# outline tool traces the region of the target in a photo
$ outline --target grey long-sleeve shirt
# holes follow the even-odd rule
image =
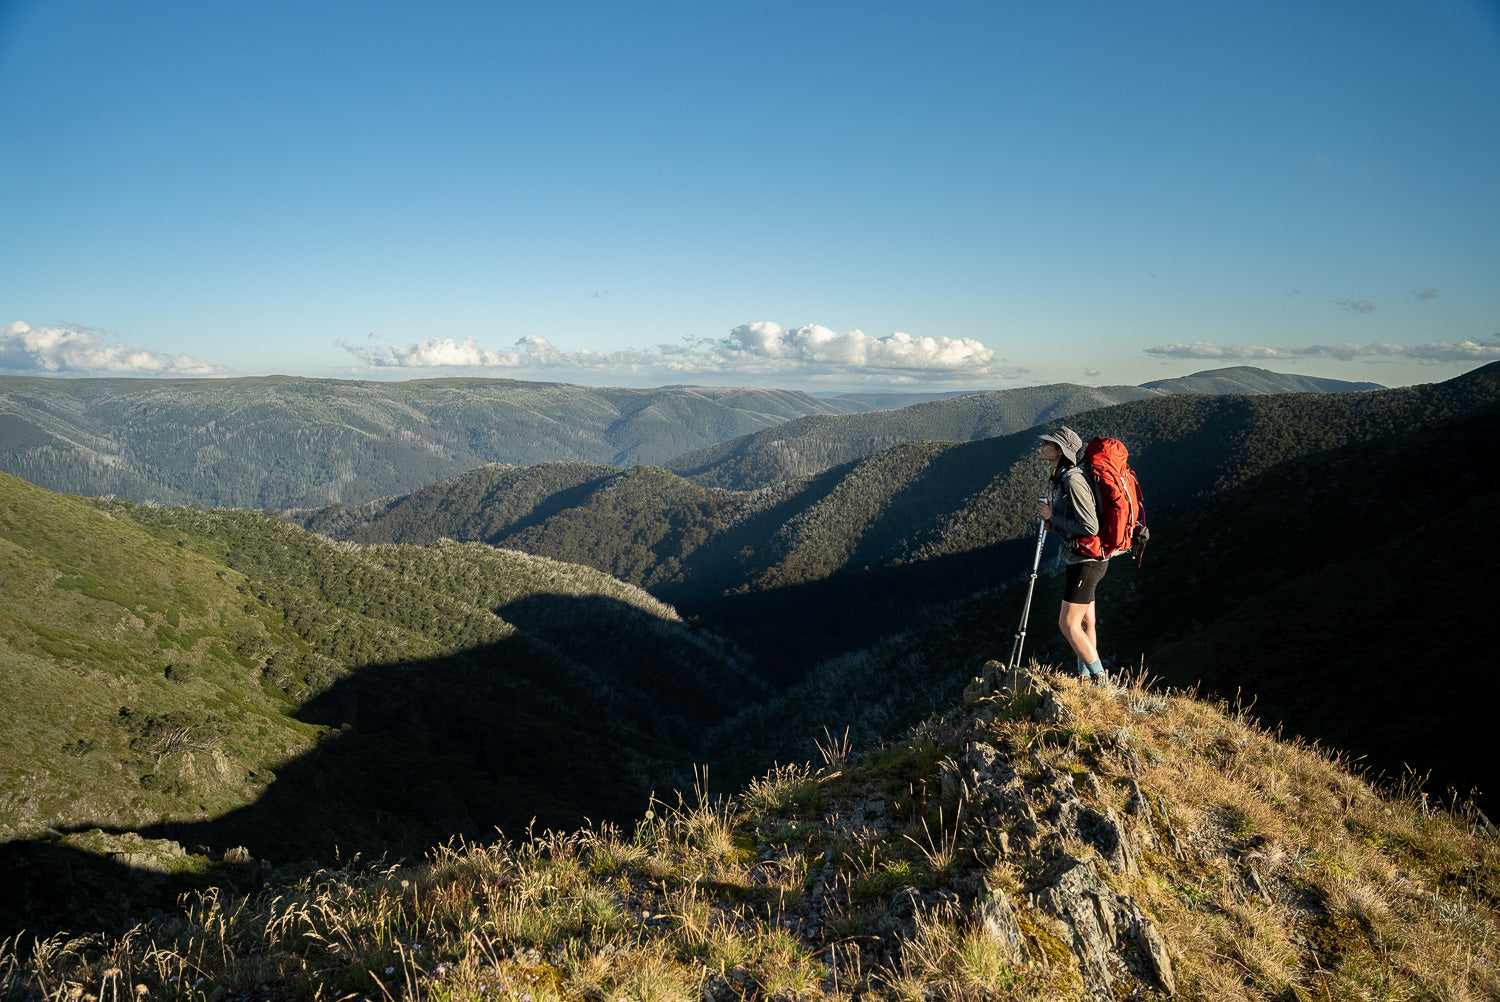
[[[1088,559],[1074,552],[1069,544],[1074,539],[1097,534],[1099,527],[1094,495],[1084,473],[1076,467],[1069,467],[1049,486],[1049,498],[1054,510],[1048,525],[1061,534],[1064,541],[1063,550],[1066,562],[1075,563]]]

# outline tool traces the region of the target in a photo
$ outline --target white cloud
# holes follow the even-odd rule
[[[367,365],[383,367],[456,367],[536,370],[543,369],[647,374],[658,373],[665,377],[725,376],[738,377],[773,375],[810,378],[871,379],[894,381],[969,379],[983,376],[1017,378],[1027,370],[998,364],[994,352],[975,339],[916,337],[900,331],[875,339],[856,329],[842,335],[817,324],[787,330],[775,323],[761,321],[736,326],[726,337],[611,351],[563,351],[537,335],[520,338],[509,351],[482,350],[472,336],[460,343],[450,338],[430,338],[408,346],[387,346],[373,339],[365,346],[341,340],[338,344]]]
[[[96,374],[164,376],[202,376],[222,373],[222,368],[189,355],[170,356],[117,343],[109,344],[93,332],[51,327],[35,328],[17,320],[0,330],[0,371],[22,374]]]
[[[977,340],[919,337],[900,332],[873,339],[857,329],[841,335],[821,325],[809,325],[785,331],[775,323],[761,322],[739,325],[726,338],[706,343],[714,355],[727,361],[771,371],[785,371],[789,368],[814,367],[845,367],[855,369],[905,370],[915,372],[989,372],[995,353]],[[774,363],[769,370],[762,368],[768,363]]]
[[[450,338],[430,338],[408,346],[390,346],[373,343],[361,346],[345,340],[336,343],[369,365],[379,367],[504,367],[518,365],[520,356],[516,352],[504,353],[481,349],[477,345],[476,338],[471,336],[460,342]]]
[[[1360,299],[1337,301],[1336,305],[1338,305],[1357,313],[1365,314],[1374,312],[1376,308],[1374,304],[1366,300]]]
[[[660,360],[651,354],[637,351],[600,352],[588,351],[563,352],[542,337],[529,335],[517,340],[510,350],[500,351],[480,348],[474,335],[467,337],[461,342],[445,337],[430,338],[405,346],[381,344],[372,334],[369,344],[361,345],[343,339],[335,343],[364,363],[373,367],[424,368],[575,369],[594,370],[615,367],[635,367]]]
[[[1406,351],[1407,357],[1424,361],[1439,362],[1452,362],[1485,361],[1500,359],[1500,343],[1492,344],[1481,344],[1472,340],[1467,340],[1456,344],[1437,342],[1411,348]]]
[[[1321,358],[1341,360],[1403,358],[1435,363],[1446,362],[1485,361],[1500,359],[1500,343],[1482,344],[1471,339],[1457,344],[1442,342],[1411,346],[1383,343],[1361,345],[1346,343],[1322,344],[1298,347],[1273,347],[1236,345],[1222,346],[1204,342],[1165,345],[1145,349],[1147,354],[1163,358],[1252,360],[1275,360]]]

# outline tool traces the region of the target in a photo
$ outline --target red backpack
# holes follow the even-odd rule
[[[1092,558],[1107,558],[1130,550],[1138,542],[1143,550],[1148,533],[1142,521],[1143,499],[1136,475],[1128,464],[1128,451],[1121,441],[1112,438],[1094,437],[1084,448],[1079,464],[1094,491],[1100,531],[1097,536],[1084,537],[1074,541],[1074,548],[1081,555]]]

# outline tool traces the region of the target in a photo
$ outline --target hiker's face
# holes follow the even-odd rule
[[[1048,441],[1043,441],[1039,448],[1039,455],[1042,460],[1049,462],[1054,462],[1061,457],[1061,450],[1055,443]]]

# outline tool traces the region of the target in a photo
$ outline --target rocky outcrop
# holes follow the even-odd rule
[[[1039,821],[1031,805],[1026,786],[1005,755],[995,748],[982,742],[974,742],[969,749],[964,762],[969,768],[962,794],[974,817],[993,828],[999,829],[1008,836],[1007,842],[1014,838],[1022,843],[1032,843],[1039,831]]]
[[[1046,859],[1045,877],[1025,891],[1028,902],[1060,929],[1090,995],[1113,999],[1120,979],[1133,980],[1170,995],[1176,991],[1170,956],[1152,918],[1129,894],[1117,892],[1102,879],[1094,861],[1063,852],[1061,845],[1081,843],[1097,852],[1099,863],[1124,879],[1140,874],[1131,828],[1152,848],[1158,847],[1150,800],[1135,779],[1129,779],[1124,819],[1107,802],[1105,786],[1093,772],[1072,773],[1048,764],[1033,748],[1017,763],[1008,750],[974,739],[945,783],[945,792],[960,797],[968,816],[998,833],[993,837],[1003,854]],[[1007,700],[1026,699],[1034,706],[1032,717],[1039,722],[1065,725],[1071,714],[1045,679],[1031,672],[1001,671],[993,663],[965,694],[974,703],[992,693]],[[974,920],[1014,963],[1045,958],[1045,950],[1029,942],[1021,916],[1025,909],[1002,891],[990,888],[975,905]],[[1128,769],[1133,753],[1122,735],[1114,750]]]
[[[1112,998],[1114,982],[1123,974],[1151,981],[1168,995],[1176,994],[1175,982],[1167,949],[1153,922],[1129,895],[1116,893],[1104,884],[1090,862],[1068,856],[1055,880],[1035,896],[1040,907],[1062,921],[1070,934],[1070,945],[1086,985]]]

